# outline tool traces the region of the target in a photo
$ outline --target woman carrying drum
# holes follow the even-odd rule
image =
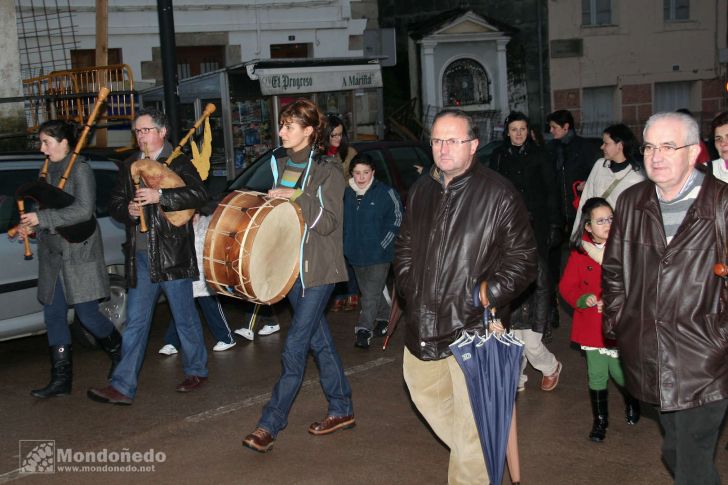
[[[76,243],[69,242],[57,233],[56,228],[89,220],[94,215],[96,193],[94,176],[91,168],[80,159],[72,170],[63,190],[76,198],[71,205],[59,209],[47,208],[21,215],[19,234],[23,239],[33,232],[37,232],[39,265],[38,288],[38,300],[42,302],[51,358],[51,381],[46,387],[31,391],[32,395],[38,398],[67,395],[72,391],[72,365],[71,336],[67,320],[68,305],[73,305],[82,325],[93,334],[112,361],[111,373],[121,357],[121,336],[107,317],[100,313],[98,301],[109,296],[109,286],[105,266],[101,234],[98,225],[90,237],[84,241]],[[59,120],[43,122],[39,131],[41,150],[49,160],[47,174],[41,174],[51,186],[58,183],[72,157],[71,148],[76,145],[77,134],[74,126]]]
[[[307,100],[297,100],[283,108],[280,114],[280,137],[283,145],[275,150],[271,158],[274,186],[269,192],[268,196],[285,198],[300,206],[305,224],[300,257],[300,275],[287,296],[293,310],[293,317],[286,339],[282,355],[282,373],[254,431],[243,439],[243,445],[259,452],[271,450],[278,432],[286,427],[288,414],[303,380],[309,350],[313,353],[320,375],[320,382],[328,402],[328,411],[324,420],[309,425],[308,432],[315,435],[323,435],[355,426],[350,385],[345,375],[324,315],[325,308],[336,283],[347,279],[342,242],[342,221],[345,181],[339,164],[320,154],[319,145],[326,120],[315,104]]]

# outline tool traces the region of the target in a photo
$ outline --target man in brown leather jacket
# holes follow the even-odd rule
[[[207,358],[202,331],[192,292],[192,281],[198,279],[199,274],[194,246],[194,234],[191,219],[180,226],[174,226],[162,212],[188,209],[199,209],[208,199],[196,168],[186,156],[182,155],[173,160],[168,166],[185,182],[183,187],[161,189],[148,187],[136,189],[131,185],[130,166],[135,160],[147,157],[161,162],[172,154],[172,146],[166,139],[167,131],[165,115],[157,110],[139,110],[134,121],[134,129],[139,147],[144,151],[135,153],[121,165],[116,185],[111,194],[109,211],[113,218],[126,225],[126,241],[124,245],[126,274],[128,285],[127,321],[122,348],[122,359],[105,388],[90,388],[86,396],[97,402],[130,406],[136,394],[139,373],[143,361],[154,311],[160,292],[164,291],[181,340],[184,381],[175,388],[179,392],[190,392],[206,382],[208,377]],[[140,232],[140,214],[143,212],[149,232]]]
[[[678,113],[661,113],[652,116],[645,126],[643,151],[647,180],[628,189],[618,199],[603,262],[604,331],[608,335],[615,335],[622,359],[627,389],[639,400],[659,406],[661,424],[665,432],[662,450],[663,459],[678,484],[720,484],[720,479],[713,463],[720,428],[728,407],[728,323],[725,307],[727,297],[725,283],[711,271],[718,255],[725,263],[725,240],[718,244],[718,232],[725,238],[725,219],[728,212],[728,185],[695,168],[700,149],[698,125],[691,117]],[[723,231],[715,229],[721,219]]]
[[[396,244],[395,271],[397,288],[403,300],[406,329],[403,372],[412,400],[435,432],[451,449],[448,483],[488,483],[487,473],[463,374],[448,346],[466,330],[482,329],[483,308],[472,303],[472,291],[479,287],[481,304],[502,307],[524,290],[535,279],[537,255],[536,245],[525,206],[520,195],[507,180],[473,160],[477,145],[470,116],[459,110],[442,110],[433,120],[431,143],[435,163],[429,175],[421,177],[410,189],[404,222]]]

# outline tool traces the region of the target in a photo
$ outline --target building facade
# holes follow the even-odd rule
[[[508,72],[506,49],[513,29],[494,23],[470,10],[458,9],[409,25],[410,36],[408,58],[410,70],[410,97],[421,99],[421,108],[424,114],[424,124],[429,127],[437,111],[443,107],[457,107],[470,113],[475,122],[481,143],[485,143],[493,139],[495,126],[499,124],[510,109],[527,110],[525,103],[519,105],[509,91]]]
[[[214,103],[218,108],[211,118],[213,129],[213,165],[226,166],[226,176],[231,177],[249,161],[277,144],[276,114],[282,105],[298,97],[306,97],[317,103],[323,111],[341,116],[353,138],[372,138],[381,135],[382,80],[377,53],[367,49],[365,38],[377,27],[377,0],[176,0],[173,5],[178,89],[181,105],[182,126],[189,127],[206,103]],[[163,105],[159,87],[163,82],[157,1],[152,0],[108,0],[108,64],[125,64],[130,67],[142,104]],[[49,63],[32,56],[45,51],[40,44],[67,46],[65,69],[95,66],[96,30],[95,0],[63,0],[57,16],[71,19],[61,38],[52,33],[45,38],[22,38],[27,65],[34,67],[33,77],[59,69],[57,62]],[[38,10],[47,3],[42,0],[17,0],[17,11],[24,16],[30,12],[41,19],[53,17]],[[128,129],[122,134],[128,139]]]
[[[551,98],[553,109],[569,109],[574,115],[576,123],[583,134],[597,136],[612,122],[625,122],[638,133],[651,113],[687,108],[692,111],[706,132],[709,122],[716,113],[728,109],[725,86],[728,55],[726,51],[726,23],[728,16],[728,1],[722,0],[551,0],[548,13],[550,54]]]
[[[413,30],[418,31],[420,25],[433,19],[448,17],[455,11],[472,11],[502,32],[507,33],[509,40],[505,48],[507,71],[505,81],[509,107],[500,109],[504,117],[509,109],[518,109],[527,113],[536,126],[540,126],[550,110],[549,94],[547,10],[555,2],[546,0],[475,0],[452,2],[423,2],[416,0],[379,0],[380,26],[397,28],[398,65],[384,70],[386,105],[402,104],[408,100],[412,90],[411,85],[420,81],[412,78],[413,69],[419,75],[418,65],[414,68],[408,64],[408,49]],[[503,89],[494,83],[493,90]],[[427,122],[425,113],[421,113],[423,121]],[[500,83],[499,78],[492,81]],[[423,99],[418,98],[420,106]]]
[[[308,0],[264,1],[260,0],[186,1],[173,2],[179,76],[185,78],[254,59],[353,57],[363,56],[363,38],[367,23],[367,18],[352,18],[351,0],[312,1]],[[160,45],[157,10],[157,3],[153,1],[115,0],[108,6],[108,40],[110,61],[119,61],[131,66],[138,83],[161,81]],[[75,47],[70,52],[71,67],[86,67],[96,46],[95,0],[68,0],[68,7],[73,18]],[[18,9],[38,8],[32,0],[18,0]],[[366,12],[367,2],[355,2],[356,10]]]

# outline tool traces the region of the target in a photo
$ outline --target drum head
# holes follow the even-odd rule
[[[260,225],[251,249],[250,258],[249,276],[256,299],[261,302],[271,302],[280,300],[289,290],[298,274],[298,265],[302,235],[300,229],[301,225],[299,216],[295,206],[290,203],[282,203],[274,207]]]

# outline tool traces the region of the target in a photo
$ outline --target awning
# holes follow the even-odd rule
[[[316,65],[302,66],[300,62],[288,66],[283,63],[276,65],[271,61],[263,63],[251,63],[246,66],[248,74],[252,80],[258,79],[260,83],[260,88],[263,95],[297,94],[319,92],[339,91],[383,87],[381,69],[377,60],[356,64],[343,63],[339,65],[327,62],[326,65]]]

